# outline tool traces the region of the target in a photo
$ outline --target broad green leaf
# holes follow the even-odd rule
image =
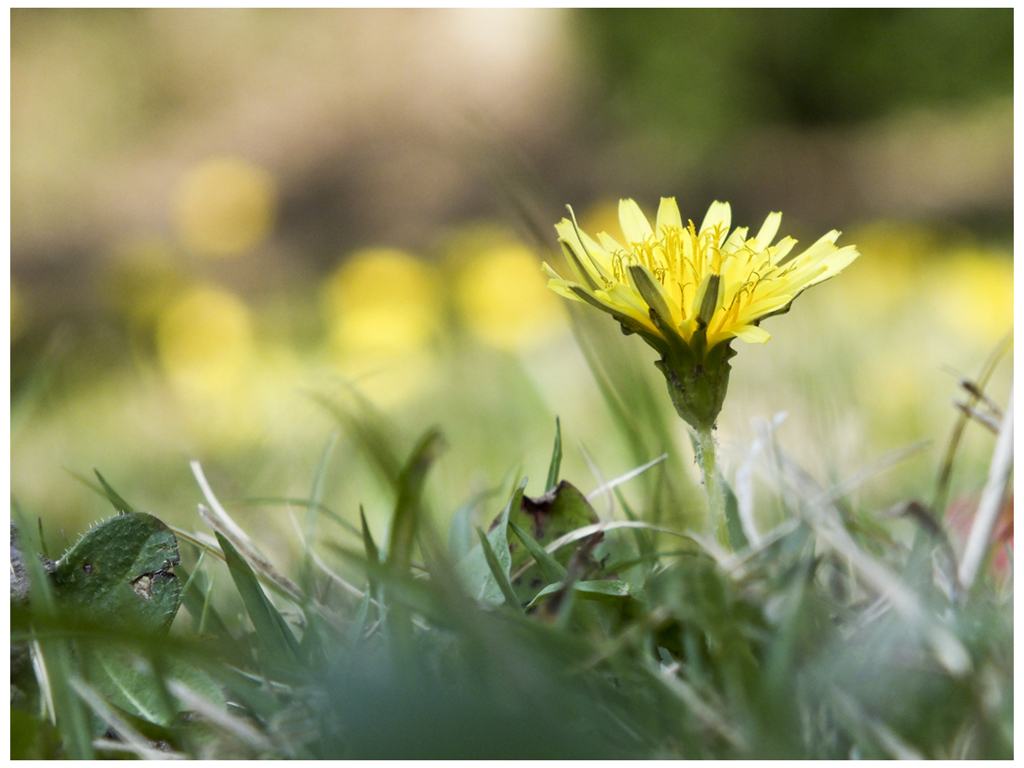
[[[540,547],[546,547],[557,539],[575,530],[598,522],[598,517],[582,493],[566,481],[561,481],[555,489],[537,498],[523,496],[520,504],[511,511],[509,521],[531,536]],[[509,545],[513,577],[512,584],[522,603],[529,602],[546,582],[539,566],[535,562],[519,574],[519,569],[532,557],[528,548],[517,541],[511,541]],[[565,568],[577,547],[562,547],[554,555],[555,560]]]
[[[92,685],[111,703],[133,716],[164,726],[172,726],[179,712],[189,711],[189,707],[169,696],[164,685],[150,665],[126,649],[110,647],[79,648],[84,673]],[[202,693],[206,699],[225,707],[227,703],[218,685],[204,672],[178,659],[166,659],[161,673],[168,677],[182,681],[191,688]]]
[[[179,561],[176,537],[167,526],[154,516],[138,512],[119,515],[99,524],[86,533],[56,564],[53,576],[54,591],[62,608],[86,620],[108,623],[136,632],[152,633],[165,632],[170,626],[179,605],[180,584],[172,569]]]

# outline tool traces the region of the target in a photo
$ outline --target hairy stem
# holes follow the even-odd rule
[[[712,433],[713,427],[695,429],[697,441],[697,458],[702,470],[705,489],[708,498],[710,517],[717,540],[721,543],[728,544],[726,515],[724,491],[720,475],[718,471],[714,438]]]

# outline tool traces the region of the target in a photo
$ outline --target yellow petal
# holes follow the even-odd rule
[[[579,230],[570,219],[563,219],[555,227],[561,241],[568,246],[591,274],[610,278],[611,272],[611,259],[600,245],[585,233]]]
[[[601,246],[605,252],[612,255],[617,254],[621,254],[629,250],[620,244],[608,233],[602,231],[596,235]]]
[[[725,202],[715,201],[710,207],[700,227],[699,232],[718,227],[722,227],[722,234],[721,239],[718,244],[721,245],[725,238],[731,225],[731,208],[729,203]]]
[[[781,212],[772,212],[766,219],[754,240],[753,250],[764,250],[769,246],[777,234],[781,221],[782,216]]]
[[[746,227],[741,227],[734,230],[728,237],[726,241],[721,247],[723,253],[733,253],[744,247],[744,243],[748,230]]]
[[[736,337],[747,343],[759,343],[763,344],[772,337],[768,332],[758,326],[746,325],[734,330]]]
[[[646,242],[653,234],[650,224],[638,205],[632,199],[620,200],[619,209],[620,224],[624,235],[628,244]]]
[[[677,228],[682,229],[682,219],[675,198],[661,198],[659,209],[657,215],[657,229],[660,234],[665,228]]]

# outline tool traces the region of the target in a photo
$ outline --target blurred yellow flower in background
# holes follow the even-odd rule
[[[432,267],[404,251],[388,248],[375,248],[358,252],[345,261],[329,279],[323,293],[324,307],[335,347],[341,354],[375,353],[401,354],[424,346],[440,327],[441,309],[438,293],[439,283]]]
[[[860,255],[853,246],[835,247],[839,232],[831,231],[802,253],[790,255],[797,241],[787,236],[772,246],[781,221],[781,213],[770,214],[755,237],[747,239],[747,228],[731,229],[731,209],[728,203],[714,202],[698,229],[691,220],[685,227],[674,198],[662,198],[654,228],[633,200],[620,201],[619,218],[626,243],[625,247],[603,231],[596,241],[578,229],[575,223],[565,218],[555,227],[576,281],[565,280],[545,264],[550,287],[561,296],[594,305],[612,314],[627,330],[657,339],[675,335],[691,346],[702,329],[706,334],[706,343],[698,343],[697,355],[735,337],[747,342],[765,343],[771,335],[757,325],[762,319],[785,310],[796,295],[815,284],[834,276]],[[652,311],[665,322],[656,324]]]
[[[276,204],[276,186],[270,173],[258,165],[236,158],[213,158],[191,169],[178,186],[174,199],[174,213],[180,239],[187,248],[202,256],[225,257],[241,255],[259,245],[270,233],[274,223]]]
[[[356,253],[346,260],[327,281],[322,292],[322,304],[329,331],[331,352],[341,374],[358,385],[363,393],[382,408],[398,404],[422,389],[432,376],[434,362],[428,346],[441,329],[442,304],[439,294],[440,282],[433,267],[405,251],[392,248],[371,248]]]
[[[245,376],[255,353],[251,314],[247,306],[234,294],[210,285],[200,285],[190,289],[169,305],[158,320],[156,338],[159,361],[172,382],[189,394],[214,395],[230,392]]]
[[[563,323],[562,312],[538,270],[539,262],[534,252],[520,244],[507,244],[482,252],[471,259],[462,269],[457,282],[457,301],[463,316],[474,335],[491,346],[512,351],[539,344],[556,332]]]
[[[933,288],[931,298],[936,315],[942,319],[948,328],[984,345],[991,345],[1013,329],[1013,263],[1011,258],[1001,258],[976,249],[961,249],[935,264],[932,273]]]

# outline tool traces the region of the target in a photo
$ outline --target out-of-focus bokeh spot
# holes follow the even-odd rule
[[[334,349],[343,356],[372,353],[403,354],[424,346],[437,331],[441,318],[437,279],[432,268],[412,255],[398,249],[376,248],[358,252],[340,266],[327,282],[323,292],[324,307]]]
[[[486,343],[499,348],[513,351],[542,343],[564,328],[564,313],[554,294],[546,288],[547,280],[540,269],[540,262],[531,250],[522,245],[510,244],[480,253],[464,266],[458,280],[457,299],[462,314],[473,333]]]
[[[992,345],[1013,328],[1013,264],[1011,258],[974,249],[963,249],[950,255],[937,265],[930,277],[935,286],[931,294],[933,311],[942,321],[947,330],[961,335],[965,340],[986,345]]]
[[[883,221],[842,233],[837,245],[855,244],[861,256],[843,275],[845,286],[842,296],[853,300],[857,306],[849,309],[875,319],[907,301],[909,287],[919,280],[930,259],[939,251],[941,244],[935,231],[905,223]],[[809,244],[797,245],[797,252]]]
[[[381,407],[390,407],[406,401],[434,379],[435,360],[428,346],[440,329],[442,314],[441,283],[433,267],[405,251],[391,248],[371,248],[353,254],[328,279],[322,291],[322,303],[329,334],[331,368]]]
[[[173,383],[188,394],[215,395],[230,392],[244,377],[252,361],[254,345],[252,322],[249,309],[238,297],[218,287],[202,285],[190,289],[168,307],[159,319],[157,327],[157,349],[161,365]]]
[[[174,209],[179,236],[186,247],[197,254],[213,257],[229,257],[243,254],[260,244],[271,232],[275,218],[276,190],[273,178],[268,171],[250,162],[235,158],[213,158],[191,169],[180,183],[175,193]]]

